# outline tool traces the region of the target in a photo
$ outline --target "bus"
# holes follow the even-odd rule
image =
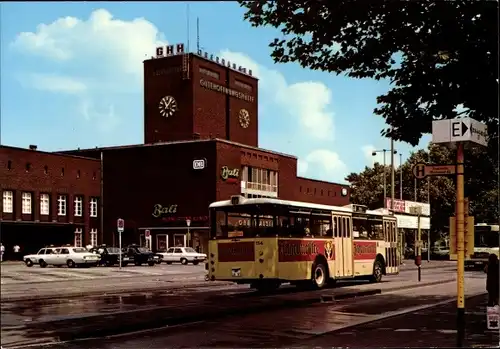
[[[289,283],[293,285],[308,285],[319,289],[324,287],[332,281],[343,279],[363,278],[375,282],[380,282],[383,275],[399,274],[399,259],[397,245],[397,229],[395,216],[368,210],[366,206],[352,205],[340,207],[268,198],[247,198],[240,196],[232,196],[230,200],[214,202],[209,206],[210,226],[209,254],[206,266],[208,270],[207,280],[232,281],[239,284],[247,284],[260,291],[268,291],[278,288],[283,283]]]
[[[499,224],[493,224],[479,223],[474,226],[474,252],[471,257],[465,260],[465,266],[470,269],[480,268],[484,268],[488,260],[490,254],[495,254],[499,256]]]

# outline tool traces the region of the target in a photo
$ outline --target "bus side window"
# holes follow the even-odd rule
[[[333,236],[335,239],[338,235],[338,228],[339,230],[338,225],[339,225],[338,222],[338,217],[334,216],[333,217]]]
[[[346,236],[347,238],[351,238],[351,219],[352,218],[348,217],[346,219]]]

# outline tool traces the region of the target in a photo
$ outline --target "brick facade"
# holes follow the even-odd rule
[[[99,217],[90,217],[90,199],[95,198],[98,202],[100,195],[100,161],[93,159],[44,152],[28,149],[0,146],[0,187],[2,194],[2,199],[0,203],[0,222],[3,228],[30,225],[81,228],[83,235],[83,243],[88,243],[90,229],[100,229]],[[13,193],[13,212],[5,212],[3,196],[5,192]],[[31,204],[31,214],[22,214],[23,193],[29,193]],[[58,195],[63,195],[66,199],[66,215],[58,215]],[[82,215],[77,217],[74,213],[74,201],[77,196],[82,199]],[[42,214],[40,200],[42,195],[49,198],[49,214]]]

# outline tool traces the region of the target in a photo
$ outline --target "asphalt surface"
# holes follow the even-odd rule
[[[119,295],[107,295],[73,298],[63,298],[48,300],[28,300],[12,302],[2,301],[2,341],[5,345],[24,345],[38,340],[56,341],[62,338],[83,338],[96,335],[105,330],[112,333],[118,330],[123,332],[144,328],[161,327],[171,314],[173,319],[169,324],[175,323],[175,317],[187,313],[207,315],[208,313],[217,314],[221,307],[236,310],[243,305],[263,307],[250,298],[261,300],[245,286],[213,286],[205,288],[186,288],[182,290],[126,293]],[[313,292],[298,292],[294,287],[282,287],[264,306],[278,300],[297,303],[307,297],[330,299],[330,296],[338,291],[366,291],[379,289],[383,292],[398,288],[410,289],[418,285],[415,272],[408,271],[396,276],[385,277],[384,282],[377,284],[355,283],[340,283],[336,289],[321,291],[321,295]],[[455,280],[453,270],[436,268],[422,273],[422,280],[420,284],[450,282]],[[484,284],[484,275],[476,274],[482,284]]]
[[[334,302],[299,308],[290,307],[282,309],[250,314],[237,313],[228,317],[214,318],[183,325],[113,337],[51,345],[50,348],[100,348],[104,349],[155,348],[222,347],[226,348],[283,347],[299,346],[304,347],[321,346],[330,347],[345,346],[366,347],[402,346],[417,347],[427,346],[438,347],[449,347],[454,345],[454,305],[447,304],[456,298],[456,282],[449,282],[402,290],[391,290],[386,286],[386,292],[376,295],[353,299],[338,300]],[[469,325],[467,331],[468,345],[473,347],[484,343],[498,345],[498,337],[486,331],[484,304],[484,296],[476,297],[484,293],[485,280],[484,275],[468,273],[466,280],[466,294],[474,299],[467,300]]]

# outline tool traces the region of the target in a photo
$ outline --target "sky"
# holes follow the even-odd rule
[[[0,144],[27,148],[31,144],[36,144],[40,150],[52,151],[115,145],[138,144],[143,143],[143,60],[153,55],[157,46],[190,42],[190,51],[196,51],[196,17],[200,24],[199,42],[202,49],[252,70],[259,80],[259,147],[298,156],[299,160],[299,175],[343,184],[348,173],[361,171],[375,162],[383,162],[382,153],[372,156],[372,150],[389,149],[390,141],[379,134],[385,126],[383,118],[373,114],[377,97],[390,89],[389,83],[367,79],[359,80],[301,68],[297,63],[273,64],[268,43],[281,34],[273,28],[253,28],[243,20],[244,11],[234,2],[179,2],[112,2],[75,2],[41,3],[2,2],[0,6],[0,61],[1,67]],[[412,151],[427,147],[431,136],[425,135],[416,149],[405,143],[395,143],[395,148],[405,161]],[[400,155],[395,155],[395,166],[399,165]]]

